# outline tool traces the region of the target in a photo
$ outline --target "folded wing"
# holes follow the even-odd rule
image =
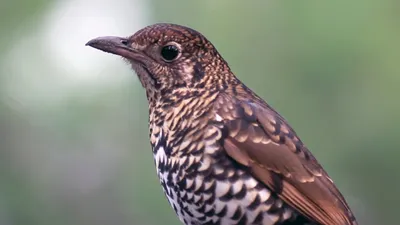
[[[266,104],[262,102],[242,100],[226,94],[221,94],[216,102],[215,111],[222,122],[227,135],[223,142],[224,148],[228,155],[233,159],[249,168],[253,175],[271,189],[277,193],[279,197],[306,217],[321,224],[328,225],[357,225],[356,221],[343,197],[327,174],[282,117]]]

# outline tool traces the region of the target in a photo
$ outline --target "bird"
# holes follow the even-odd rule
[[[358,225],[356,219],[347,202],[332,180],[286,120],[264,100],[242,82],[233,72],[228,64],[210,41],[199,32],[186,26],[169,23],[157,23],[144,27],[129,37],[104,36],[92,39],[86,45],[105,52],[120,56],[132,67],[147,95],[149,114],[148,122],[150,143],[158,178],[166,197],[181,223],[188,225],[307,225]]]

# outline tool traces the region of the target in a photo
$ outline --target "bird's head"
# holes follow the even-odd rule
[[[128,61],[136,72],[143,86],[147,91],[148,96],[161,91],[171,91],[175,89],[188,89],[214,88],[210,86],[220,86],[222,89],[224,85],[225,75],[230,73],[229,67],[211,43],[203,35],[196,31],[187,27],[173,24],[159,23],[143,28],[131,36],[126,38],[122,37],[98,37],[88,42],[87,45],[103,51],[121,56]]]

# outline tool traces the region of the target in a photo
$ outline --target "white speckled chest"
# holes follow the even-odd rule
[[[261,183],[255,179],[243,168],[238,165],[227,156],[219,144],[212,140],[217,139],[204,137],[204,143],[202,151],[195,154],[181,155],[172,155],[169,142],[166,139],[167,135],[161,130],[159,134],[153,150],[154,158],[158,176],[161,184],[169,202],[175,211],[182,223],[189,225],[212,224],[230,225],[239,224],[252,224],[269,225],[278,224],[285,220],[291,219],[295,216],[292,210],[288,207],[279,199],[275,196]],[[221,135],[220,131],[215,127],[210,127],[209,136]]]

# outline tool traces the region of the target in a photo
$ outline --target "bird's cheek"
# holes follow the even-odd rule
[[[195,76],[195,72],[192,66],[188,65],[183,65],[176,73],[178,78],[185,82],[187,84],[189,84],[193,83],[194,80],[193,79]]]
[[[164,77],[168,77],[169,71],[167,67],[158,64],[156,65],[152,65],[149,69],[149,70],[153,76],[156,80],[160,81],[164,79],[166,78]]]

